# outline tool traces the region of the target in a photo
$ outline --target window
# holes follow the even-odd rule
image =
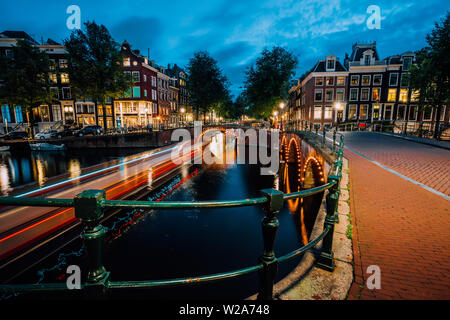
[[[397,89],[389,89],[388,94],[388,99],[386,100],[391,101],[396,101]]]
[[[408,87],[409,83],[409,74],[407,73],[402,73],[401,77],[400,86],[403,87]]]
[[[387,120],[391,120],[392,112],[392,105],[387,105],[386,107],[385,105],[384,115],[384,119]]]
[[[322,99],[322,94],[323,94],[322,90],[315,90],[315,97],[314,101],[322,101],[323,97]]]
[[[407,102],[408,96],[408,89],[400,89],[399,97],[399,101],[402,102]]]
[[[57,87],[50,87],[50,92],[52,96],[52,98],[56,100],[59,99],[59,91]]]
[[[152,90],[152,100],[157,100],[157,95],[156,90]]]
[[[320,106],[315,106],[314,109],[314,119],[321,119],[322,107]]]
[[[332,89],[327,89],[325,93],[326,93],[325,100],[326,101],[332,101],[333,99],[334,90]]]
[[[411,105],[410,107],[409,114],[409,120],[417,120],[418,107],[416,106]]]
[[[430,106],[426,106],[424,109],[423,114],[423,120],[431,120],[432,116],[432,108]]]
[[[53,121],[60,121],[62,120],[61,109],[59,105],[52,105],[52,111],[53,117]]]
[[[327,86],[331,86],[334,85],[334,77],[326,77],[326,84]]]
[[[336,92],[336,101],[344,101],[344,91],[346,90],[342,89],[337,89]]]
[[[147,76],[145,75],[143,75],[143,81],[146,82],[147,80]]]
[[[69,77],[68,73],[62,73],[60,74],[61,78],[61,83],[69,83]]]
[[[123,62],[123,66],[126,67],[130,66],[130,58],[124,58]]]
[[[382,83],[382,75],[380,74],[375,74],[377,75],[373,75],[373,85],[381,85]]]
[[[332,106],[325,106],[324,115],[324,119],[332,119]]]
[[[419,97],[419,91],[417,90],[415,90],[411,92],[411,101],[418,101]]]
[[[361,100],[363,101],[367,101],[369,100],[369,96],[370,90],[369,88],[362,88],[361,91]]]
[[[364,65],[370,65],[371,60],[371,56],[367,54],[365,55],[364,56]]]
[[[133,71],[132,74],[132,81],[136,83],[139,82],[140,82],[140,72],[138,71]]]
[[[350,99],[348,100],[353,101],[357,101],[358,99],[358,89],[356,88],[351,88],[350,91]]]
[[[66,69],[68,66],[68,60],[66,59],[60,59],[59,62],[59,68],[62,69]]]
[[[53,83],[57,83],[57,74],[55,73],[50,73],[49,76],[49,80]]]
[[[7,50],[6,49],[5,54],[8,58],[13,59],[14,55],[13,50]]]
[[[95,113],[94,105],[90,104],[88,105],[87,106],[88,113]]]
[[[323,84],[323,77],[316,77],[315,80],[315,85],[318,86],[322,86]]]
[[[398,78],[398,73],[391,73],[390,76],[389,85],[392,86],[397,86]]]
[[[124,71],[125,78],[130,81],[132,80],[131,72],[129,71]]]
[[[5,120],[9,123],[11,122],[11,118],[9,110],[9,106],[7,105],[2,105],[1,107],[2,111],[2,115],[5,122]]]
[[[337,85],[345,85],[345,76],[338,76],[337,79]]]
[[[62,90],[63,99],[71,99],[71,89],[68,87],[63,87]]]
[[[405,119],[405,115],[406,107],[405,105],[399,105],[397,108],[397,115],[396,119],[399,120],[403,120]]]
[[[147,97],[147,90],[144,89],[144,96]]]
[[[54,71],[56,70],[56,63],[55,59],[49,59],[49,70]]]
[[[362,85],[370,85],[370,81],[371,77],[370,75],[363,75],[362,78]]]
[[[353,104],[354,105],[349,105],[349,119],[356,119],[357,106]]]
[[[372,91],[372,101],[379,101],[380,99],[380,88],[373,88]]]
[[[138,98],[140,97],[140,88],[138,85],[137,87],[133,87],[133,97]]]
[[[20,106],[15,106],[15,112],[16,122],[18,123],[23,122],[23,118],[22,107]]]
[[[403,66],[402,70],[409,70],[412,64],[412,57],[404,57],[403,60]]]
[[[156,87],[157,86],[156,81],[156,77],[152,76],[151,79],[152,86]]]
[[[367,119],[368,113],[368,106],[367,104],[363,104],[361,105],[360,106],[360,110],[359,119],[363,120]]]
[[[439,117],[440,121],[444,121],[445,117],[446,106],[444,105],[442,106],[441,107],[440,113]]]
[[[374,120],[378,120],[380,117],[380,113],[381,105],[379,104],[374,104],[373,107],[373,115],[372,115]]]
[[[351,78],[351,85],[354,86],[359,84],[359,76],[357,75],[352,75]]]
[[[334,70],[335,68],[335,60],[333,59],[327,59],[327,70]]]

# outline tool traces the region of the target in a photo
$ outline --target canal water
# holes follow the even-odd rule
[[[184,277],[193,277],[230,271],[257,264],[263,249],[261,222],[264,216],[263,209],[259,205],[241,208],[186,210],[134,210],[120,213],[105,223],[108,230],[104,262],[105,268],[110,272],[112,281],[169,279]],[[273,175],[260,175],[260,164],[234,164],[227,165],[217,164],[184,166],[160,187],[152,191],[148,198],[155,201],[188,201],[244,199],[260,196],[260,189],[274,188],[287,192],[286,187],[292,192],[298,190],[296,171],[296,164],[281,164],[278,173]],[[181,287],[135,291],[125,290],[118,293],[112,293],[112,297],[134,297],[164,299],[243,299],[257,292],[258,286],[258,274],[252,274],[232,279],[228,279],[207,283]],[[280,224],[275,245],[275,255],[280,256],[306,244],[316,217],[321,201],[321,194],[305,202],[290,201],[278,215]],[[77,240],[62,250],[37,265],[15,280],[14,283],[30,281],[41,283],[45,282],[64,281],[66,267],[70,264],[78,264],[85,270],[86,260],[81,241]],[[281,279],[294,269],[301,257],[279,265],[277,280]],[[226,152],[236,152],[232,147]]]

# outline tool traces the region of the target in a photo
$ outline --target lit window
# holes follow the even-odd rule
[[[368,105],[366,104],[362,104],[364,105],[360,105],[360,112],[359,119],[367,119],[368,111]]]
[[[69,77],[68,73],[61,73],[61,83],[69,83]]]
[[[50,81],[53,83],[57,83],[57,74],[55,73],[50,73],[49,76]]]
[[[363,75],[362,78],[362,85],[370,85],[370,75]]]
[[[356,119],[357,106],[353,104],[354,105],[349,105],[349,119]]]
[[[359,83],[359,76],[353,75],[351,77],[351,83],[352,87],[354,85],[358,85]]]
[[[130,58],[124,58],[123,63],[123,64],[125,67],[130,66]]]
[[[334,85],[334,77],[326,77],[326,85]]]
[[[345,85],[345,76],[338,76],[337,79],[337,85]]]
[[[332,106],[325,106],[324,114],[324,118],[327,119],[331,119],[332,117]]]
[[[315,85],[318,86],[322,86],[323,84],[323,77],[316,77],[315,80]]]
[[[315,106],[314,109],[314,119],[321,119],[322,113],[322,107],[320,106]]]
[[[418,101],[419,97],[419,91],[417,90],[415,90],[411,92],[411,101]]]
[[[379,101],[380,99],[380,88],[373,88],[372,91],[372,101]]]
[[[407,102],[408,93],[408,89],[400,89],[399,100],[401,102]]]
[[[344,89],[338,89],[336,92],[336,101],[344,101]]]
[[[388,94],[388,101],[396,101],[397,89],[389,89]]]

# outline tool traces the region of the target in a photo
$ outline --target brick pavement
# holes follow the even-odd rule
[[[355,280],[349,292],[349,299],[450,299],[450,206],[447,200],[397,176],[372,163],[349,150],[345,150],[345,157],[349,159],[350,179],[350,203],[352,222],[355,226],[353,230],[353,245],[355,260]],[[410,178],[419,177],[431,185],[433,181],[426,180],[426,168],[421,167],[427,164],[428,159],[432,158],[431,169],[431,176],[443,180],[449,173],[438,168],[438,163],[446,163],[447,159],[440,159],[440,149],[416,144],[410,148],[419,150],[414,151],[404,147],[399,147],[396,142],[385,142],[383,152],[369,149],[372,143],[361,141],[348,137],[347,142],[351,147],[377,161],[389,163],[397,171],[404,170]],[[369,290],[364,283],[369,275],[366,271],[368,265],[378,265],[381,270],[381,290]],[[416,155],[412,165],[408,166],[406,157]],[[423,155],[423,147],[432,148],[429,155]],[[417,167],[417,173],[411,168]],[[364,289],[359,288],[364,284]]]

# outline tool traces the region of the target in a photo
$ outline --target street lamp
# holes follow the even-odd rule
[[[284,108],[285,105],[282,101],[279,105],[279,106],[281,110],[280,114],[284,113],[282,112]],[[283,115],[281,115],[281,130],[283,130]]]

